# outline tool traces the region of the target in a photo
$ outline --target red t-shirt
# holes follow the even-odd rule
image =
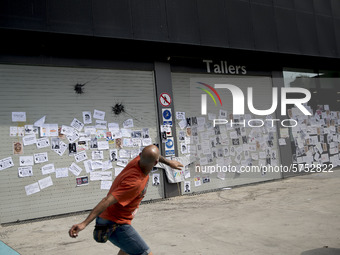
[[[99,216],[99,217],[113,221],[119,224],[131,224],[131,220],[132,220],[141,201],[144,197],[147,189],[147,185],[149,180],[149,175],[145,175],[139,166],[140,155],[130,162],[128,164],[123,170],[115,179],[110,189],[108,194],[112,194],[118,202],[110,206],[103,212]]]

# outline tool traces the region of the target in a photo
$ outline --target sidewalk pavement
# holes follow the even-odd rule
[[[245,186],[198,195],[177,197],[159,202],[142,204],[133,224],[136,229],[148,243],[155,255],[175,255],[179,254],[200,255],[281,255],[331,255],[340,254],[340,170],[336,170],[332,173],[318,173],[258,184]],[[7,244],[22,255],[41,254],[47,255],[62,254],[82,255],[99,254],[116,254],[119,250],[110,243],[100,244],[95,242],[92,238],[93,222],[75,239],[68,238],[68,231],[72,224],[80,222],[87,216],[88,212],[74,215],[17,224],[4,225],[0,227],[0,240]]]

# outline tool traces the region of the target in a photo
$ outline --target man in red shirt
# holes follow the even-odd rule
[[[166,164],[175,169],[181,169],[182,164],[173,160],[168,160],[161,156],[156,145],[151,145],[144,148],[140,155],[133,159],[115,179],[106,197],[102,199],[83,222],[72,226],[69,232],[70,237],[76,238],[79,232],[85,228],[89,223],[96,219],[96,224],[107,225],[120,224],[110,236],[109,240],[114,244],[120,248],[118,255],[130,254],[139,255],[143,255],[152,254],[151,250],[145,242],[131,225],[131,222],[137,211],[140,203],[145,195],[149,179],[149,173],[158,162]]]

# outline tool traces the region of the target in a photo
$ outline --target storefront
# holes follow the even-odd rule
[[[1,90],[0,111],[0,195],[0,223],[12,222],[91,209],[105,195],[111,183],[124,165],[148,144],[157,144],[164,156],[180,158],[187,163],[183,171],[171,172],[158,168],[151,173],[145,201],[201,192],[278,179],[305,173],[305,165],[315,164],[339,166],[340,143],[339,84],[340,48],[338,27],[340,16],[339,5],[334,1],[252,1],[238,0],[216,1],[153,1],[141,4],[137,1],[82,1],[69,1],[59,5],[50,0],[42,0],[23,6],[15,1],[3,5],[0,12],[0,30],[4,46],[0,50],[0,86]],[[287,88],[305,88],[312,94],[305,106],[313,115],[302,115],[291,103],[281,112],[282,91]],[[295,171],[291,167],[295,162],[303,165],[302,171]],[[302,93],[289,93],[290,98],[301,99]],[[297,127],[290,127],[290,118],[298,123]],[[232,87],[242,96],[236,100]]]
[[[91,209],[107,193],[112,182],[130,159],[138,155],[142,146],[159,142],[157,124],[154,76],[152,71],[124,70],[18,65],[0,65],[1,81],[1,133],[2,141],[0,150],[1,160],[1,222],[10,222]],[[164,198],[163,174],[160,170],[155,172],[158,177],[158,185],[154,185],[151,177],[146,200]]]
[[[183,119],[177,119],[178,126],[176,124],[178,155],[192,157],[192,162],[185,174],[186,178],[182,185],[182,193],[197,192],[217,189],[281,178],[281,171],[267,171],[266,166],[280,166],[280,155],[277,136],[277,126],[265,121],[266,118],[276,119],[275,113],[269,116],[255,116],[247,109],[244,115],[233,115],[233,99],[231,94],[224,89],[213,89],[215,84],[231,84],[238,87],[246,96],[248,87],[256,88],[253,98],[254,106],[259,106],[263,109],[270,109],[272,102],[272,79],[270,73],[252,71],[250,66],[242,65],[232,65],[226,66],[227,61],[215,61],[220,64],[211,64],[211,67],[207,64],[207,60],[203,60],[201,64],[206,70],[193,69],[191,73],[183,73],[174,67],[172,75],[172,82],[175,105],[176,116]],[[201,95],[208,95],[210,90],[212,96],[207,98],[207,114],[201,115]],[[235,71],[229,75],[227,69]],[[181,122],[187,121],[187,126],[181,124]],[[214,128],[214,119],[218,120]],[[218,102],[215,106],[213,97]],[[179,117],[178,112],[182,113]]]
[[[338,71],[330,70],[297,69],[287,68],[283,68],[283,75],[285,87],[299,87],[308,89],[311,93],[311,98],[308,103],[312,114],[309,116],[305,116],[295,108],[289,109],[288,114],[289,117],[298,121],[299,125],[294,128],[290,128],[286,138],[292,149],[292,163],[299,164],[298,168],[303,171],[283,173],[284,177],[291,176],[307,172],[323,172],[331,171],[339,165],[339,142],[338,138],[339,132],[338,128],[339,122],[339,94],[338,87],[340,75]]]

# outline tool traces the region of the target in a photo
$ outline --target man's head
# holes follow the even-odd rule
[[[142,151],[140,155],[140,167],[145,171],[150,172],[154,166],[158,163],[159,159],[159,151],[158,147],[154,145],[150,145],[150,146],[145,147]]]

